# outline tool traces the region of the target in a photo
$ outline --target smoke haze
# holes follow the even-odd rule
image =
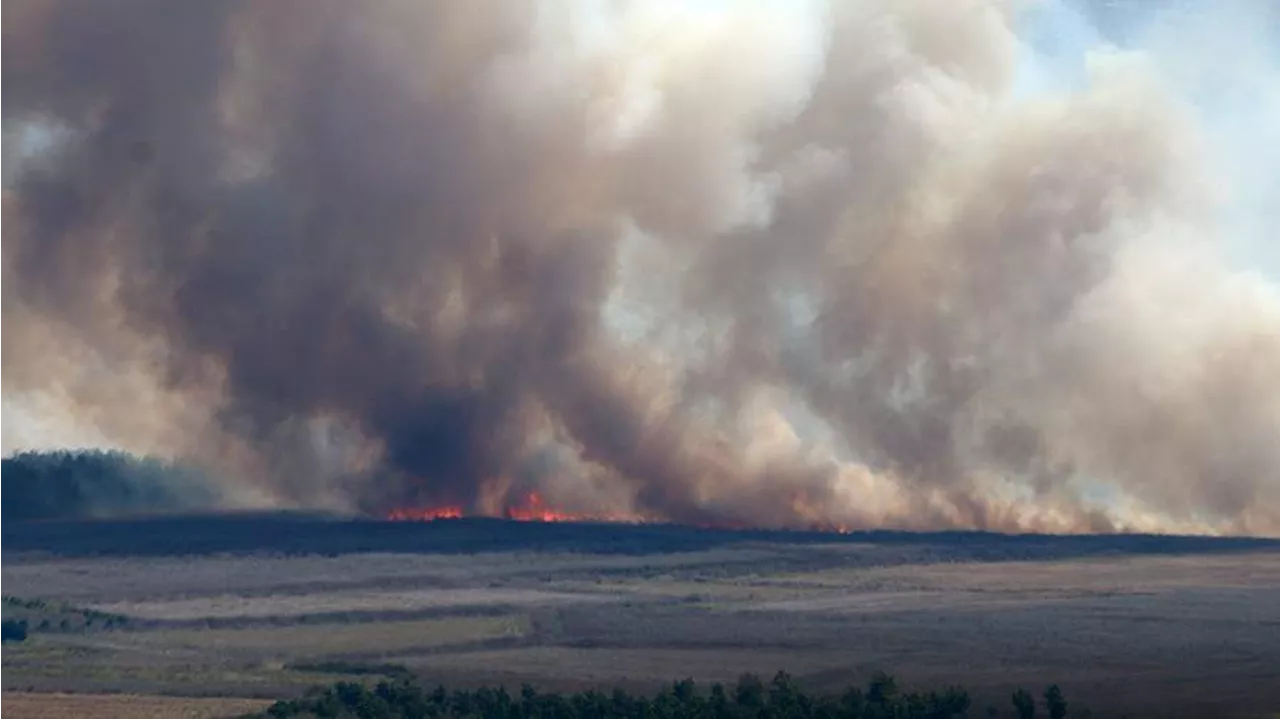
[[[5,451],[51,443],[105,444],[195,461],[218,469],[227,506],[323,508],[382,513],[396,507],[445,505],[498,514],[531,491],[569,512],[728,525],[1280,533],[1280,284],[1264,268],[1278,238],[1261,211],[1280,195],[1262,128],[1280,127],[1280,85],[1271,3],[1191,3],[1220,23],[1191,22],[1175,3],[1135,15],[1057,2],[906,0],[789,3],[296,1],[14,0],[3,6]],[[1255,115],[1211,113],[1191,89],[1215,84],[1253,93]],[[1194,68],[1176,53],[1193,38],[1241,48],[1236,64]]]

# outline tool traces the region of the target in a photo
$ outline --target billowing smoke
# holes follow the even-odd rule
[[[1280,532],[1280,292],[1262,273],[1240,271],[1221,247],[1241,224],[1222,221],[1224,176],[1202,124],[1151,53],[1094,52],[1077,80],[1054,88],[1027,86],[1029,4],[986,0],[875,0],[759,3],[128,0],[107,3],[17,0],[4,4],[3,376],[9,449],[64,419],[109,443],[216,466],[231,504],[385,511],[400,506],[454,505],[494,514],[532,491],[565,511],[707,523],[785,526]]]

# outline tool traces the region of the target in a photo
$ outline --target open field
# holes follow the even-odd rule
[[[60,719],[90,716],[106,719],[215,719],[237,716],[254,711],[259,711],[267,705],[266,701],[229,698],[196,698],[120,695],[11,693],[5,692],[2,705],[9,716],[30,719]]]
[[[552,689],[619,685],[646,690],[678,677],[726,681],[745,671],[767,674],[784,668],[814,690],[836,690],[884,668],[911,685],[963,684],[975,694],[976,717],[988,703],[1005,710],[1010,689],[1059,683],[1074,703],[1073,715],[1114,716],[1256,716],[1280,710],[1280,543],[1139,537],[1079,538],[869,534],[844,537],[760,532],[702,532],[680,528],[528,525],[472,521],[396,526],[323,520],[259,519],[177,521],[4,527],[4,593],[128,617],[123,625],[51,627],[3,650],[5,702],[23,716],[40,716],[41,702],[75,699],[27,696],[26,690],[265,698],[290,695],[315,682],[410,671],[426,681],[465,685],[529,682]],[[266,522],[267,530],[246,533],[242,522]],[[317,552],[305,553],[308,535],[315,537]]]

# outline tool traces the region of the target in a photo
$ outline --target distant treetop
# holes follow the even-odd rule
[[[41,452],[23,452],[3,459],[0,469],[2,515],[4,520],[26,520],[92,518],[209,508],[217,505],[218,493],[205,474],[195,469],[154,458],[136,456],[125,452],[90,449]]]

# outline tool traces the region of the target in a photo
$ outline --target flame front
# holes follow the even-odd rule
[[[504,513],[506,518],[517,521],[545,522],[578,521],[634,522],[639,520],[635,516],[612,513],[575,513],[556,510],[547,506],[541,496],[536,492],[529,492],[521,503],[510,507]]]
[[[612,512],[571,512],[558,510],[549,506],[538,492],[530,492],[517,502],[509,505],[499,515],[507,520],[526,522],[616,522],[633,523],[647,521],[635,515]],[[443,506],[413,507],[399,507],[391,510],[385,515],[386,519],[394,521],[431,521],[443,519],[458,519],[468,516],[488,516],[482,512],[466,512],[461,506]]]
[[[422,508],[404,507],[394,509],[387,513],[386,519],[393,521],[431,521],[443,519],[459,519],[463,517],[464,513],[461,507],[452,506]]]
[[[544,522],[563,521],[573,521],[581,518],[570,514],[554,510],[546,506],[538,493],[530,491],[523,504],[510,507],[506,510],[506,518],[518,521],[540,521]]]
[[[558,510],[549,506],[538,492],[530,491],[517,502],[506,507],[499,516],[506,520],[524,522],[604,522],[633,524],[653,522],[662,520],[630,513],[607,512],[573,512]],[[468,512],[456,505],[421,507],[401,507],[393,509],[386,514],[385,519],[393,521],[417,521],[424,522],[459,519],[470,516],[495,516],[484,512]],[[847,534],[851,531],[847,526],[815,522],[807,527],[810,531],[841,534]],[[729,522],[694,525],[704,529],[746,529],[750,525]]]

